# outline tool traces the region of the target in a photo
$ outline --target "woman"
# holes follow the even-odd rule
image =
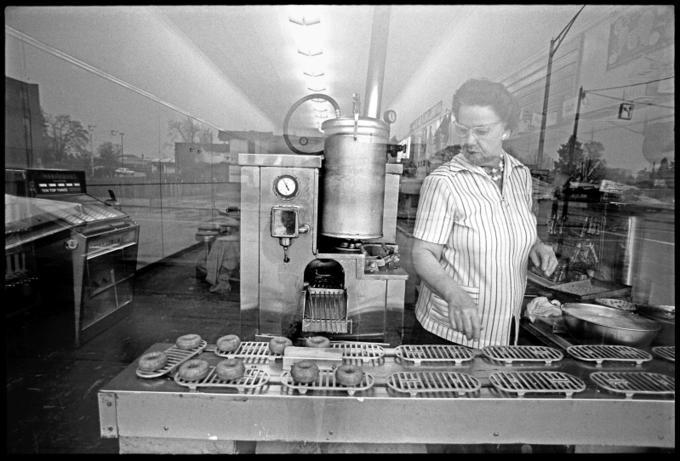
[[[553,250],[537,238],[536,219],[532,212],[531,177],[529,169],[504,151],[502,144],[517,124],[519,109],[512,96],[502,84],[489,81],[472,79],[463,84],[453,96],[454,133],[462,147],[461,153],[432,172],[423,182],[416,219],[412,252],[413,265],[422,281],[416,308],[416,318],[425,330],[426,342],[440,338],[462,345],[477,348],[493,345],[509,345],[514,327],[513,343],[517,342],[519,317],[525,289],[529,257],[548,276],[554,271],[557,261]]]

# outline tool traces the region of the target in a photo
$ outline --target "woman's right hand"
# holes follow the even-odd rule
[[[449,293],[446,297],[449,309],[449,318],[452,328],[457,331],[462,332],[468,340],[476,340],[480,338],[481,323],[477,305],[470,296],[463,290],[457,287]]]

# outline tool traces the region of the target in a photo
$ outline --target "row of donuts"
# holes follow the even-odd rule
[[[165,352],[157,351],[143,354],[138,361],[138,369],[145,372],[154,372],[164,367],[168,361],[168,357]],[[196,334],[187,334],[177,338],[175,345],[178,349],[185,350],[191,350],[200,346],[202,342],[201,336]]]
[[[294,382],[301,384],[307,384],[315,382],[318,378],[319,374],[319,367],[311,360],[302,360],[295,363],[291,366],[291,376]],[[335,378],[339,384],[351,387],[359,385],[363,378],[363,371],[360,367],[353,365],[345,364],[336,368],[335,373]],[[240,338],[234,334],[221,337],[216,344],[218,349],[223,352],[232,352],[237,350],[240,344]],[[293,343],[288,337],[273,337],[269,343],[269,348],[272,353],[277,354],[283,354],[286,347],[291,346]],[[323,336],[313,336],[305,339],[306,347],[325,348],[330,347],[331,344],[329,339]],[[220,377],[219,370],[215,369]]]
[[[293,364],[291,368],[291,376],[296,383],[307,384],[316,381],[319,375],[319,367],[311,360],[302,360]],[[219,378],[228,381],[239,379],[245,374],[245,366],[243,360],[239,358],[227,358],[216,365],[215,372]],[[203,379],[209,372],[209,365],[207,361],[200,359],[192,359],[182,364],[178,371],[179,377],[191,381]],[[335,378],[339,384],[347,386],[356,386],[362,381],[364,373],[362,369],[356,365],[344,364],[335,369]],[[168,358],[164,352],[150,352],[140,357],[138,367],[142,371],[152,372],[162,368],[166,365]],[[241,343],[240,338],[233,333],[219,338],[216,343],[216,347],[221,351],[227,353],[237,351]],[[179,349],[186,350],[196,349],[201,343],[203,338],[196,334],[189,334],[178,337],[175,344]],[[288,337],[273,337],[269,343],[269,349],[274,354],[284,354],[285,348],[293,344]],[[308,347],[324,348],[330,346],[330,340],[322,336],[307,337],[305,342]]]
[[[237,351],[241,343],[240,338],[234,334],[230,334],[221,337],[216,341],[216,346],[219,351],[226,353]],[[274,354],[279,355],[284,353],[286,347],[294,345],[293,343],[288,337],[278,336],[272,338],[269,343],[269,350]],[[307,347],[325,348],[330,347],[331,343],[328,338],[321,336],[313,336],[304,339]]]

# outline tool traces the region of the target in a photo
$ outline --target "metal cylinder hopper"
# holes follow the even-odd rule
[[[332,238],[362,240],[382,237],[386,163],[386,147],[388,139],[388,128],[386,123],[380,120],[361,117],[331,119],[324,122],[322,128],[325,134],[324,151],[323,205],[321,216],[321,234]]]

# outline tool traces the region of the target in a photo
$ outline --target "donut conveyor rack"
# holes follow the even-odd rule
[[[354,386],[346,386],[339,383],[336,378],[333,370],[320,370],[317,379],[310,383],[296,383],[288,370],[281,373],[280,380],[284,392],[289,392],[295,390],[301,394],[305,394],[309,391],[315,392],[320,391],[334,391],[345,392],[352,397],[356,393],[370,389],[374,384],[375,380],[373,376],[364,372],[361,382]]]
[[[167,363],[161,368],[152,372],[136,369],[136,374],[138,377],[148,379],[161,377],[174,371],[183,363],[199,354],[207,347],[207,342],[203,339],[198,347],[190,349],[181,349],[174,345],[162,351],[167,355]]]
[[[336,382],[333,367],[321,369],[317,380],[309,384],[294,383],[283,354],[270,353],[267,342],[244,341],[235,352],[226,353],[204,343],[196,350],[179,352],[176,348],[158,343],[147,351],[178,352],[183,356],[171,359],[164,369],[154,373],[158,379],[142,379],[134,363],[99,391],[101,437],[133,437],[141,433],[157,438],[188,437],[219,427],[224,414],[239,418],[244,424],[228,425],[219,438],[227,440],[335,441],[361,443],[442,443],[462,433],[469,443],[534,443],[598,444],[605,439],[609,445],[674,447],[674,346],[652,347],[651,353],[627,346],[574,346],[560,349],[546,346],[495,346],[477,349],[453,345],[401,345],[394,347],[382,343],[333,341],[327,351],[342,351],[341,363],[361,366],[364,374],[361,384],[349,388]],[[211,365],[207,377],[189,382],[176,374],[177,366],[198,354]],[[246,366],[245,376],[227,382],[216,376],[215,365],[220,358],[241,358]],[[172,434],[155,429],[172,414],[182,428]],[[332,412],[334,418],[324,418],[317,412],[321,407]],[[469,425],[470,416],[480,424]],[[312,423],[325,426],[322,432]],[[158,423],[148,426],[150,419]]]
[[[249,364],[266,364],[284,356],[281,354],[275,354],[270,351],[268,342],[248,341],[243,341],[235,351],[227,352],[224,351],[215,346],[213,351],[218,357],[229,358],[238,358],[243,359],[244,363]]]
[[[671,362],[675,362],[675,346],[657,346],[652,348],[652,352],[657,356]]]
[[[247,366],[243,376],[237,379],[231,380],[225,380],[219,377],[214,366],[210,366],[208,373],[204,378],[196,380],[188,380],[180,376],[179,372],[174,374],[174,380],[177,384],[187,387],[194,391],[201,387],[220,388],[230,388],[235,389],[240,393],[253,392],[259,392],[269,381],[270,376],[268,372],[255,366]]]
[[[214,366],[210,366],[207,377],[197,380],[187,380],[176,373],[173,378],[176,383],[195,391],[201,388],[231,388],[241,392],[260,392],[268,383],[280,384],[285,392],[296,390],[300,395],[310,392],[345,392],[351,396],[374,387],[376,380],[372,374],[365,372],[360,385],[346,386],[337,382],[333,370],[321,370],[317,379],[310,383],[296,383],[287,369],[275,377],[256,366],[272,364],[284,355],[271,353],[267,342],[245,340],[234,352],[224,352],[202,340],[201,347],[187,351],[173,346],[165,351],[169,358],[167,366],[153,373],[137,371],[137,375],[144,378],[159,377],[176,370],[179,365],[204,350],[211,351],[218,357],[242,359],[248,366],[244,376],[236,380],[226,381],[217,376]],[[501,363],[506,367],[522,364],[549,366],[564,359],[564,354],[554,347],[521,345],[511,346],[488,346],[478,350],[456,345],[400,345],[394,348],[387,348],[375,343],[346,341],[332,341],[330,349],[342,351],[342,363],[369,366],[383,365],[386,357],[393,357],[395,363],[410,367],[450,365],[456,367],[468,365],[479,355],[494,363]],[[417,396],[472,396],[482,387],[478,379],[464,372],[408,370],[390,374],[382,383],[392,391]],[[497,392],[522,397],[527,394],[556,394],[571,398],[574,393],[585,391],[586,387],[584,381],[568,373],[545,370],[497,371],[488,376],[489,385]],[[621,391],[621,379],[596,374],[591,380],[598,388],[614,393],[623,393],[629,398],[636,394],[641,395],[657,394],[674,396],[674,378],[664,379],[662,375],[643,372],[632,372]],[[605,362],[633,362],[638,366],[652,358],[651,354],[629,346],[611,345],[576,345],[566,349],[574,359],[595,363],[598,369]],[[667,349],[660,353],[657,347],[656,355],[668,357]]]

